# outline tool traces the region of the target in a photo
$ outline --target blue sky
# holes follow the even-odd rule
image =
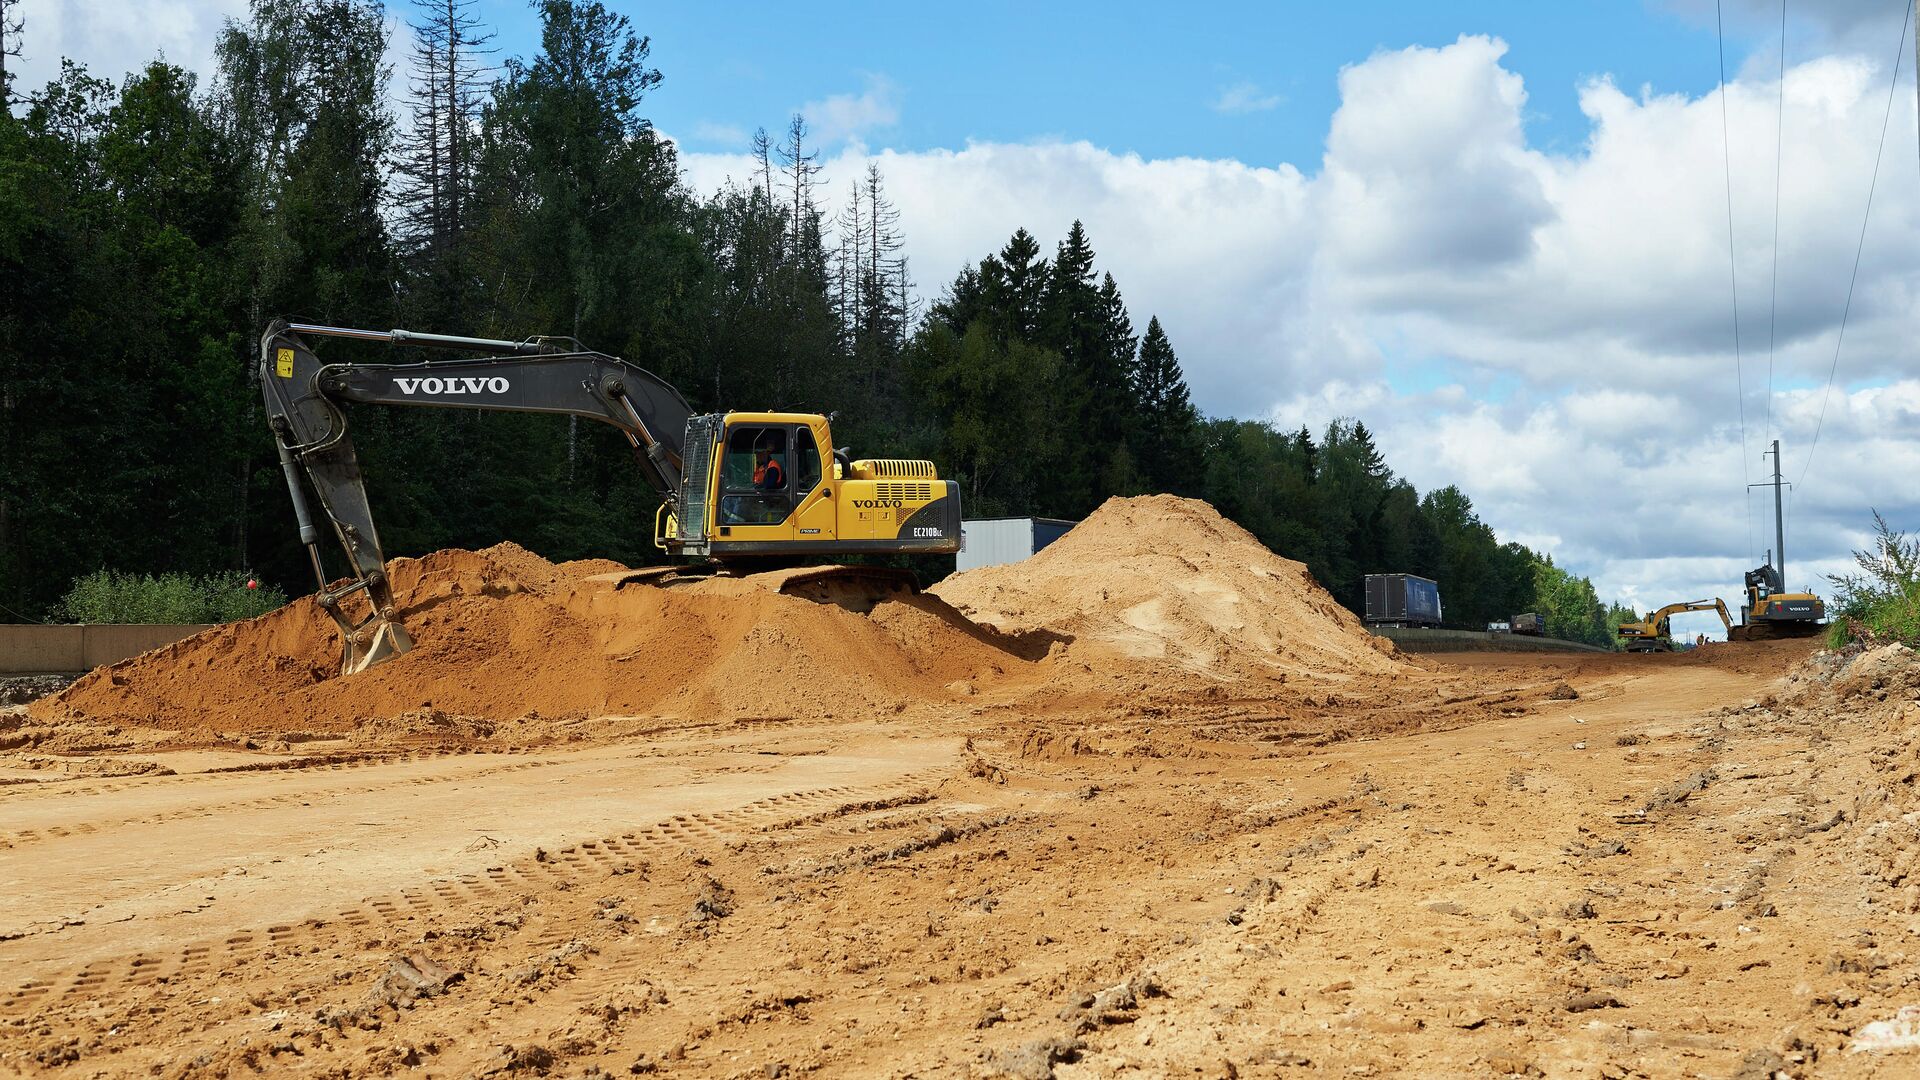
[[[1654,4],[1584,0],[1428,3],[1288,4],[1233,3],[1194,8],[1142,3],[1076,4],[982,2],[919,14],[896,3],[739,3],[722,19],[711,4],[612,4],[652,39],[653,59],[667,79],[646,110],[659,126],[695,150],[737,149],[701,130],[776,128],[801,104],[862,91],[873,76],[891,81],[899,109],[899,123],[871,134],[898,151],[960,146],[971,140],[1012,142],[1059,136],[1151,158],[1195,156],[1268,164],[1286,161],[1313,172],[1338,98],[1337,72],[1379,50],[1451,44],[1461,33],[1497,35],[1510,45],[1505,65],[1524,76],[1530,96],[1526,117],[1529,139],[1544,150],[1577,150],[1587,134],[1576,91],[1587,78],[1607,73],[1632,94],[1645,82],[1665,93],[1697,94],[1715,86],[1713,23]],[[539,29],[532,6],[515,0],[481,0],[483,17],[498,28],[502,55],[533,53]],[[1752,19],[1730,19],[1730,66],[1750,52],[1761,29]]]

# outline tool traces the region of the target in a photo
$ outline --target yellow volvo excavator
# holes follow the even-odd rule
[[[1742,622],[1729,630],[1729,639],[1735,641],[1757,641],[1815,635],[1824,629],[1825,605],[1819,597],[1807,592],[1789,593],[1785,591],[1782,572],[1770,563],[1749,571],[1745,575],[1746,600],[1742,610]]]
[[[1674,615],[1688,612],[1713,610],[1718,613],[1731,638],[1735,629],[1729,610],[1722,600],[1714,598],[1666,605],[1649,614],[1645,620],[1621,624],[1617,631],[1628,651],[1637,652],[1670,651],[1673,647],[1670,632],[1670,618]]]
[[[344,639],[342,674],[357,672],[410,650],[412,643],[393,599],[358,460],[347,431],[349,404],[428,406],[570,415],[606,423],[622,431],[635,450],[639,472],[662,496],[653,541],[664,552],[698,562],[622,575],[617,583],[665,583],[691,575],[765,569],[852,554],[952,554],[962,545],[959,485],[939,478],[931,461],[854,458],[834,447],[827,417],[815,414],[755,411],[696,415],[676,388],[644,369],[565,338],[535,338],[519,342],[410,332],[351,329],[274,321],[262,336],[259,373],[267,411],[300,530],[319,583],[318,601],[340,626]],[[916,588],[910,572],[873,567],[827,565],[780,577],[780,590],[825,602],[868,608],[881,597]],[[466,352],[462,358],[409,363],[328,363],[315,354],[311,340],[322,336]],[[335,588],[320,555],[320,532],[303,486],[317,496],[319,519],[345,552],[353,579]],[[363,595],[367,613],[349,616],[342,605]]]

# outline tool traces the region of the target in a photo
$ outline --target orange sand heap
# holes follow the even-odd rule
[[[389,564],[395,595],[416,645],[411,652],[355,676],[338,679],[339,630],[309,597],[256,619],[215,628],[84,677],[63,693],[34,705],[33,715],[48,720],[83,718],[184,731],[342,732],[419,708],[477,718],[634,715],[815,717],[894,709],[911,700],[954,696],[943,687],[958,680],[989,678],[1026,663],[927,596],[884,602],[869,616],[771,591],[750,578],[702,581],[665,588],[585,580],[618,566],[601,561],[555,565],[511,543],[479,551],[449,550]]]
[[[1023,562],[970,570],[940,583],[932,592],[977,622],[1009,634],[1045,630],[1073,637],[1078,652],[1098,651],[1176,667],[1222,679],[1300,675],[1329,677],[1393,673],[1403,668],[1390,643],[1374,636],[1311,577],[1304,564],[1275,555],[1251,534],[1203,502],[1166,495],[1111,499],[1060,539]]]
[[[1113,500],[1045,551],[1025,562],[962,573],[925,595],[885,601],[867,615],[778,593],[774,575],[621,587],[593,578],[621,568],[603,560],[554,564],[508,542],[482,551],[447,550],[389,565],[395,596],[416,646],[411,652],[352,677],[339,678],[339,631],[310,597],[253,620],[215,628],[154,652],[94,672],[30,710],[41,722],[77,721],[196,734],[260,732],[297,736],[377,731],[424,715],[486,721],[630,716],[733,720],[889,715],[921,702],[951,702],[996,688],[1094,702],[1144,678],[1227,680],[1305,675],[1340,678],[1394,673],[1402,663],[1309,577],[1303,565],[1275,555],[1204,503],[1164,495]],[[1048,641],[1071,638],[1071,669],[1044,660]]]

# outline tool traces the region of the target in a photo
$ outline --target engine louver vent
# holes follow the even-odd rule
[[[907,501],[927,501],[931,496],[931,485],[927,483],[880,482],[876,486],[877,498]]]

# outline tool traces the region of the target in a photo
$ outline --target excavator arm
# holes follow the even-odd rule
[[[532,339],[520,342],[391,331],[358,330],[274,321],[262,337],[259,372],[263,395],[300,531],[319,582],[318,602],[341,627],[345,641],[342,674],[352,674],[411,649],[412,642],[396,611],[360,468],[348,430],[347,403],[442,407],[579,416],[618,427],[635,448],[641,473],[670,504],[680,498],[683,443],[690,406],[675,388],[650,372],[608,355],[583,349],[569,339]],[[325,336],[482,354],[455,359],[406,363],[327,363],[313,353],[308,339]],[[332,536],[347,557],[353,579],[334,589],[320,553],[322,531]],[[345,614],[344,601],[363,592],[369,613],[357,618]],[[318,499],[318,516],[306,500],[302,478]]]

